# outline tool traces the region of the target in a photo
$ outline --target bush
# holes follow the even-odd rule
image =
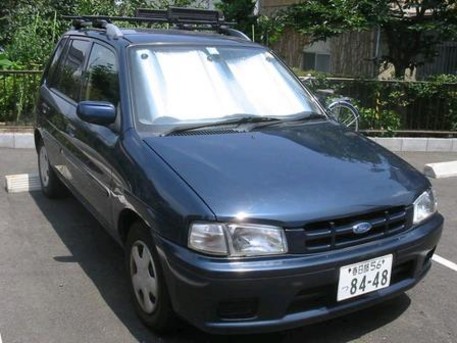
[[[54,13],[54,19],[44,19],[40,13],[37,13],[28,19],[32,22],[28,25],[20,26],[16,29],[11,42],[7,47],[8,55],[10,59],[19,63],[30,69],[41,69],[54,48],[55,43],[63,29],[62,25],[57,20],[57,13]]]
[[[355,99],[367,118],[380,118],[367,125],[373,129],[385,129],[389,126],[393,130],[400,129],[405,130],[446,131],[457,131],[457,78],[457,77],[440,75],[430,81],[424,82],[385,81],[365,80],[329,80],[330,88],[336,89],[341,94]],[[401,124],[396,128],[395,122],[392,117],[397,117]],[[382,119],[387,115],[387,119]]]
[[[11,123],[15,125],[25,124],[26,125],[33,123],[34,116],[33,115],[36,96],[39,82],[40,74],[36,73],[32,74],[2,73],[0,76],[0,122]]]
[[[377,111],[376,109],[359,107],[358,109],[360,114],[359,129],[362,130],[382,130],[386,131],[377,135],[391,137],[395,135],[395,131],[400,130],[400,119],[399,114],[392,110],[385,110]]]

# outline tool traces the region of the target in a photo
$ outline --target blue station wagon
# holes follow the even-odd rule
[[[146,11],[134,20],[173,24],[173,29],[120,29],[109,21],[114,18],[84,16],[74,18],[74,29],[62,36],[43,75],[37,105],[35,138],[42,188],[45,196],[58,197],[70,190],[125,249],[125,262],[134,307],[142,321],[158,332],[166,332],[180,318],[207,332],[222,334],[265,332],[294,328],[363,308],[402,293],[417,284],[430,269],[432,256],[440,238],[443,224],[430,183],[422,174],[398,157],[367,138],[335,122],[308,91],[272,51],[249,40],[244,34],[228,27],[218,12],[171,8],[164,11]]]

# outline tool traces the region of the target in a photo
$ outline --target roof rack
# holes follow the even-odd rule
[[[232,23],[226,23],[222,12],[213,10],[209,10],[190,8],[170,7],[166,10],[157,10],[141,8],[136,10],[136,17],[148,18],[159,21],[166,22],[173,24],[185,24],[208,25],[215,26],[228,25]]]
[[[147,9],[143,8],[137,9],[134,17],[122,16],[102,16],[98,15],[62,16],[62,18],[73,20],[72,24],[75,29],[81,29],[91,26],[95,28],[106,29],[107,35],[115,39],[123,36],[122,31],[115,25],[111,21],[121,21],[141,23],[166,23],[174,25],[177,29],[194,30],[215,30],[222,34],[250,40],[243,32],[228,27],[236,23],[230,22],[226,22],[222,12],[214,10],[208,10],[191,8],[169,7],[165,10]]]

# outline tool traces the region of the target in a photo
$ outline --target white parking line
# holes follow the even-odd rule
[[[432,258],[435,262],[439,263],[444,266],[449,268],[452,270],[457,272],[457,264],[454,263],[440,256],[435,254]],[[1,340],[0,342],[1,343]]]
[[[2,339],[1,334],[0,332],[0,343],[2,343]]]

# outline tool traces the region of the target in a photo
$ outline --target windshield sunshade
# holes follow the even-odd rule
[[[248,114],[252,116],[289,116],[297,113],[318,111],[301,87],[272,54],[260,48],[210,47],[174,47],[135,48],[131,51],[132,67],[133,94],[137,121],[142,124],[165,125],[196,122],[206,122],[236,114]]]

